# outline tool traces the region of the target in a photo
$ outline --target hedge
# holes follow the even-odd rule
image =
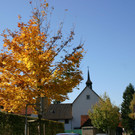
[[[25,127],[25,116],[18,115],[6,113],[0,112],[0,135],[24,135]],[[57,133],[64,132],[64,124],[62,123],[49,120],[42,119],[41,122],[41,127],[42,133],[40,134],[44,135],[43,132],[43,125],[45,125],[45,135],[56,135]],[[38,133],[38,127],[39,123],[37,118],[29,117],[28,116],[28,120],[34,120],[36,121],[28,124],[29,126],[29,131],[30,135],[37,135]]]

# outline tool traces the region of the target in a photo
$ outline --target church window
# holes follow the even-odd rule
[[[89,100],[90,99],[90,95],[86,95],[86,99]]]

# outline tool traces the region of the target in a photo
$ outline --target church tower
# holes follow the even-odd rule
[[[88,70],[88,78],[86,82],[86,86],[90,88],[91,90],[92,88],[92,81],[90,79],[89,68]]]

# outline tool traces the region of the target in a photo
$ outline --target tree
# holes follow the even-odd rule
[[[119,110],[119,108],[111,103],[110,99],[106,94],[106,92],[103,97],[99,100],[99,102],[94,105],[93,106],[91,110],[89,110],[89,116],[94,127],[95,127],[104,131],[105,132],[107,132],[113,129],[116,129],[117,125],[118,127],[120,115]]]
[[[36,103],[36,97],[45,96],[51,102],[52,100],[63,101],[68,98],[66,93],[72,92],[72,89],[78,85],[82,79],[82,73],[80,69],[80,63],[83,57],[84,48],[83,50],[83,44],[76,45],[75,47],[71,46],[71,42],[74,38],[74,32],[72,29],[66,38],[62,30],[62,22],[55,36],[51,36],[49,31],[50,25],[47,20],[47,16],[49,12],[48,3],[45,1],[41,3],[40,9],[34,8],[31,19],[26,23],[22,22],[19,15],[20,22],[18,24],[18,30],[13,32],[8,29],[2,33],[4,41],[2,53],[0,53],[0,105],[4,106],[4,110],[10,112],[17,112],[21,110],[26,104],[31,103]]]
[[[135,92],[133,95],[133,99],[131,100],[129,108],[130,108],[131,112],[130,114],[129,112],[129,117],[134,120],[135,118]]]
[[[131,131],[132,133],[133,127],[133,121],[129,116],[129,115],[131,112],[130,107],[129,109],[130,105],[131,100],[132,102],[134,92],[134,88],[132,84],[129,84],[126,88],[126,89],[123,94],[123,101],[121,105],[121,110],[122,124],[123,128],[124,126],[125,131],[130,133]]]
[[[133,134],[135,134],[135,126],[134,128],[135,124],[135,92],[133,95],[133,99],[131,100],[129,108],[130,108],[131,113],[129,113],[129,116],[132,120],[133,118]]]
[[[60,104],[62,102],[55,100],[54,99],[53,104]]]

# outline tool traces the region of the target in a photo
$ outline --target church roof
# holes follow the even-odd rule
[[[89,69],[88,72],[88,78],[86,82],[86,86],[82,91],[77,97],[74,101],[73,103],[74,105],[74,103],[80,96],[85,90],[87,87],[96,95],[100,98],[100,97],[92,88],[92,81],[90,79]]]
[[[83,93],[87,87],[87,85],[82,91],[73,102],[72,104],[74,104],[74,103],[81,95]],[[95,91],[91,89],[92,92],[100,98],[100,97]]]

